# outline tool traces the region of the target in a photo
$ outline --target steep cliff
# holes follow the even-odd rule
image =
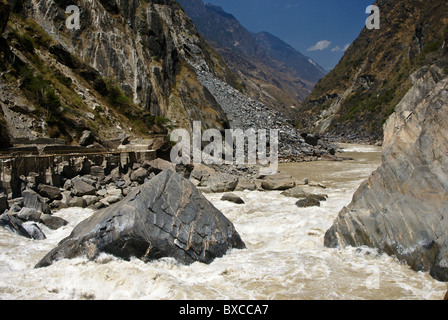
[[[352,203],[342,210],[331,228],[325,235],[325,245],[330,247],[345,246],[367,246],[375,248],[408,263],[415,270],[430,271],[434,278],[448,282],[448,169],[448,77],[443,78],[443,72],[438,65],[424,68],[413,74],[412,78],[415,84],[396,107],[395,112],[386,123],[382,165],[367,181],[363,183],[355,194]]]
[[[350,46],[337,66],[323,79],[318,83],[299,113],[299,125],[301,129],[334,136],[347,140],[355,139],[369,141],[381,140],[383,135],[383,125],[412,85],[410,75],[423,66],[446,58],[448,51],[448,3],[444,0],[428,1],[420,0],[404,1],[377,0],[375,4],[380,8],[380,30],[364,28],[354,43]]]
[[[226,128],[228,120],[218,103],[196,78],[196,69],[204,70],[232,85],[237,85],[233,76],[217,53],[204,41],[189,18],[174,0],[157,1],[79,0],[70,2],[61,0],[9,1],[14,10],[4,34],[6,39],[1,65],[2,109],[11,136],[33,138],[39,136],[65,139],[69,143],[77,143],[83,130],[90,130],[101,140],[113,139],[128,134],[137,137],[144,137],[152,133],[167,133],[163,126],[190,128],[193,121],[200,120],[205,128]],[[66,9],[72,3],[80,9],[80,29],[67,28],[66,21],[73,12],[66,13]]]

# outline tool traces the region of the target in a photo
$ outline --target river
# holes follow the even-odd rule
[[[377,147],[354,145],[345,145],[346,156],[353,157],[355,161],[335,162],[318,162],[280,165],[280,170],[288,172],[299,180],[306,178],[320,183],[328,188],[308,187],[308,191],[328,194],[328,200],[318,208],[298,208],[295,204],[296,199],[286,197],[277,192],[236,192],[247,204],[241,205],[220,201],[222,194],[207,194],[207,198],[231,220],[248,247],[244,250],[232,250],[225,256],[208,265],[198,263],[188,266],[181,265],[172,259],[164,259],[146,264],[137,259],[126,262],[104,253],[94,262],[81,258],[60,261],[47,268],[33,269],[34,265],[63,238],[69,235],[74,226],[95,212],[87,209],[64,209],[55,214],[69,221],[69,225],[56,231],[41,226],[48,238],[43,241],[33,241],[10,233],[0,227],[0,299],[140,299],[213,300],[234,299],[331,300],[401,300],[416,299],[441,300],[446,292],[446,284],[435,281],[426,273],[412,271],[408,266],[398,262],[393,258],[368,248],[329,249],[323,246],[324,235],[342,208],[350,203],[353,194],[361,182],[379,166],[381,159],[381,149]]]

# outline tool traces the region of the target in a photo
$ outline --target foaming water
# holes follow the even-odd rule
[[[221,201],[222,194],[211,194],[205,196],[232,221],[248,248],[244,250],[232,250],[225,256],[208,265],[198,263],[188,266],[181,265],[172,259],[164,259],[146,264],[136,258],[128,262],[103,253],[95,262],[81,258],[60,261],[47,268],[33,269],[35,264],[62,239],[68,235],[76,224],[93,214],[92,210],[72,209],[62,210],[56,214],[69,221],[69,225],[57,231],[52,231],[41,225],[48,238],[43,241],[32,241],[0,229],[0,299],[191,299],[195,300],[234,299],[314,299],[442,299],[446,290],[446,285],[434,280],[426,273],[413,272],[408,266],[399,263],[393,258],[367,248],[328,249],[323,246],[324,235],[342,208],[350,203],[352,195],[361,182],[373,172],[380,163],[380,149],[366,146],[349,146],[347,154],[357,160],[340,163],[328,162],[281,165],[280,169],[292,173],[298,180],[305,178],[325,184],[327,188],[310,188],[306,190],[326,194],[330,197],[317,208],[299,208],[295,205],[296,199],[286,197],[277,192],[236,192],[247,204],[241,205]]]

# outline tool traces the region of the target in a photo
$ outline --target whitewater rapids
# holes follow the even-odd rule
[[[247,250],[232,250],[225,256],[208,265],[198,263],[188,266],[181,265],[172,259],[164,259],[146,264],[139,260],[124,261],[103,253],[95,262],[82,258],[60,261],[47,268],[34,269],[35,264],[61,240],[67,236],[78,223],[92,215],[94,211],[86,209],[64,209],[54,214],[68,220],[70,224],[56,231],[40,226],[48,238],[43,241],[35,241],[20,237],[0,228],[0,300],[24,299],[28,300],[53,299],[173,299],[177,300],[270,299],[296,300],[387,299],[442,299],[446,291],[446,284],[434,280],[426,273],[412,271],[408,266],[398,262],[392,257],[378,254],[375,250],[366,248],[329,249],[323,246],[325,231],[331,226],[339,211],[350,202],[353,194],[362,181],[380,165],[380,148],[365,146],[345,146],[347,155],[354,157],[357,161],[335,162],[321,162],[281,165],[280,170],[289,172],[299,180],[305,178],[326,185],[326,190],[319,187],[305,189],[314,192],[327,194],[330,198],[318,208],[298,208],[295,204],[297,199],[285,197],[278,192],[236,192],[247,204],[241,205],[221,201],[222,194],[211,194],[205,196],[232,221],[247,246]]]

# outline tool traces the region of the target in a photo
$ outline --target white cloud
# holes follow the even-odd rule
[[[307,49],[307,51],[315,51],[319,50],[321,51],[326,49],[331,45],[331,41],[326,40],[322,40],[318,42],[313,46]]]
[[[341,51],[344,52],[349,48],[351,44],[349,44],[351,43],[347,44],[342,48],[338,46],[335,47],[331,49],[331,52],[337,52]]]
[[[337,52],[341,50],[342,49],[338,46],[337,46],[333,48],[332,47],[331,52]]]

